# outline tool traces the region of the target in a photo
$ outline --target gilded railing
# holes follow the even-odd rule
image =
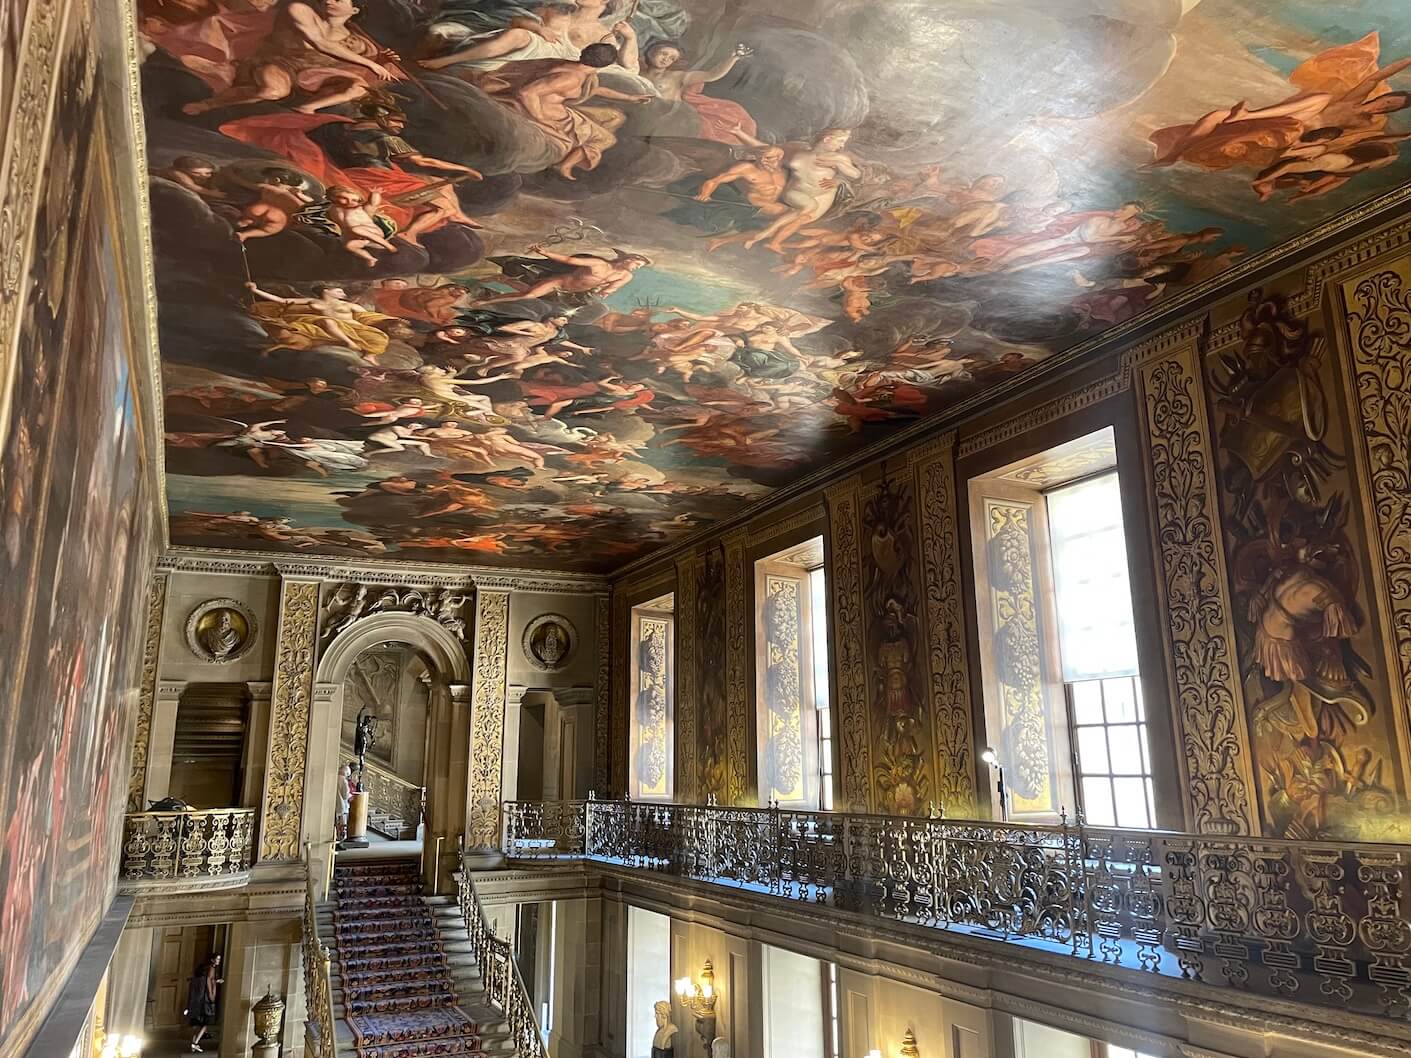
[[[521,1058],[547,1058],[547,1052],[530,997],[521,977],[509,943],[497,937],[490,926],[475,890],[471,871],[466,865],[462,846],[458,876],[458,902],[481,974],[486,998],[503,1016],[509,1028],[515,1054]]]
[[[125,816],[120,876],[124,886],[140,888],[151,883],[186,883],[194,886],[218,887],[224,884],[239,884],[248,874],[252,860],[255,809],[230,808],[180,812],[150,812],[130,813]]]
[[[385,766],[365,757],[365,769],[359,779],[369,795],[369,808],[402,820],[409,831],[414,832],[422,820],[425,800],[425,789],[403,778]],[[351,754],[351,748],[344,743],[343,749],[345,754]]]
[[[318,932],[315,893],[315,880],[310,862],[306,856],[306,896],[303,915],[301,954],[305,986],[306,1020],[305,1024],[306,1054],[313,1058],[338,1058],[338,1051],[330,978],[330,951],[321,941]]]
[[[504,849],[511,859],[585,857],[712,883],[740,886],[776,896],[1004,941],[1015,939],[1090,960],[1395,1018],[1411,1019],[1411,849],[1406,846],[1293,841],[1086,827],[1081,824],[1035,825],[750,808],[590,801],[505,804]]]

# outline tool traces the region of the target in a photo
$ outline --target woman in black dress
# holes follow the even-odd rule
[[[217,952],[198,965],[189,982],[187,1006],[184,1012],[190,1026],[196,1029],[191,1044],[191,1052],[202,1053],[201,1041],[208,1029],[215,1022],[218,987],[222,982],[217,973],[222,958]]]

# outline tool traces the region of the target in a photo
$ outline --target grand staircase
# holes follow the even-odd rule
[[[335,867],[332,899],[317,906],[318,935],[330,945],[331,962],[329,979],[339,1053],[368,1058],[435,1058],[453,1056],[513,1054],[513,1044],[500,1015],[486,1002],[481,977],[459,909],[453,898],[424,898],[416,860],[362,860]]]

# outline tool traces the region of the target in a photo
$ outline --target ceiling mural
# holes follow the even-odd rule
[[[1399,0],[707,0],[139,0],[163,360],[172,538],[179,545],[604,570],[734,512],[838,457],[1013,375],[1407,179],[1401,143],[1411,132],[1411,7]]]

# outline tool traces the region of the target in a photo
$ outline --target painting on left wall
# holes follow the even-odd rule
[[[155,500],[149,483],[150,433],[143,421],[116,234],[120,225],[102,115],[93,13],[87,4],[72,6],[59,60],[59,87],[49,128],[48,162],[33,233],[35,244],[19,317],[11,411],[0,468],[4,531],[0,538],[0,580],[8,589],[0,629],[0,660],[6,675],[0,712],[0,950],[0,1055],[16,1054],[33,1034],[113,897],[126,791],[128,725],[139,679],[146,583],[156,539]]]

